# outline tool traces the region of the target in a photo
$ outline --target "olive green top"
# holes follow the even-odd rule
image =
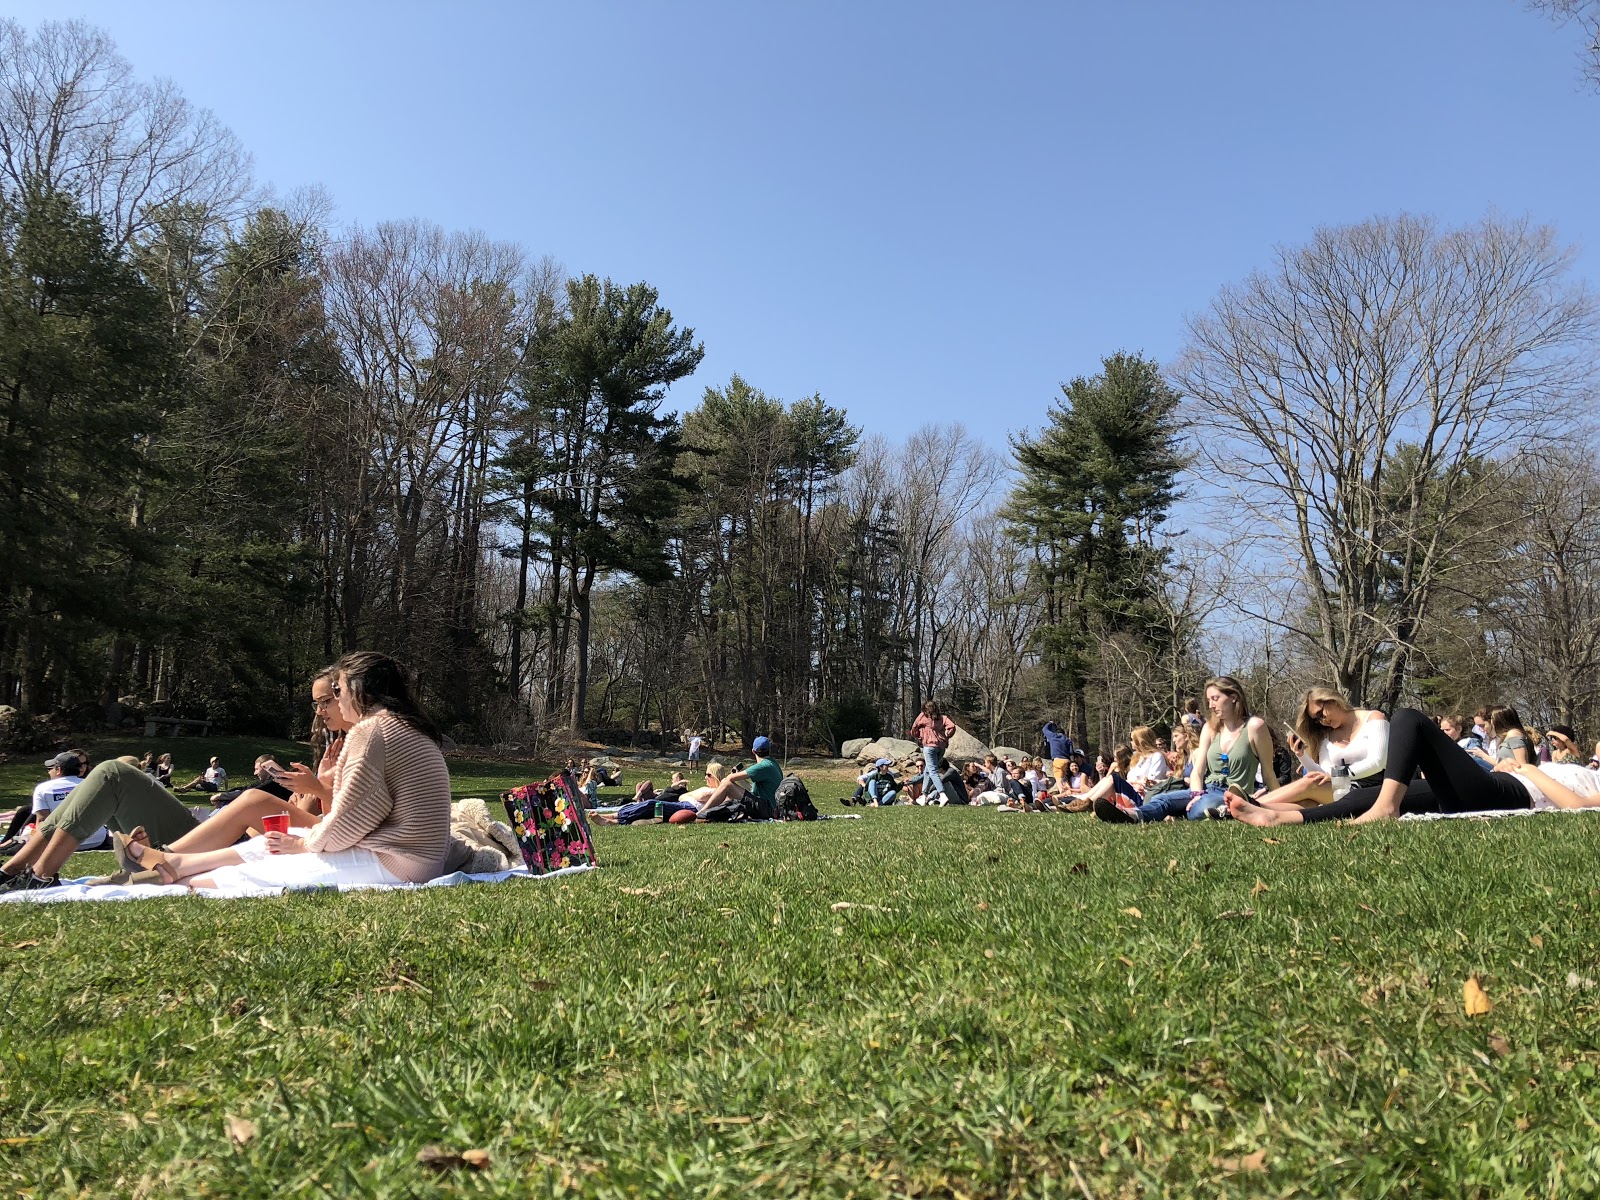
[[[1219,728],[1212,738],[1207,751],[1204,781],[1207,788],[1223,788],[1234,786],[1248,794],[1255,790],[1259,761],[1248,734],[1248,721],[1238,731],[1230,745],[1225,750],[1221,744],[1227,730]],[[1221,762],[1224,755],[1228,756],[1226,766]]]

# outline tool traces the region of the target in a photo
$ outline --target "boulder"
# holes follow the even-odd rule
[[[1015,760],[1020,760],[1025,757],[1033,757],[1014,747],[1004,746],[995,746],[990,749],[1002,763],[1008,757]]]
[[[872,739],[863,737],[850,739],[843,742],[840,749],[841,756],[846,759],[855,759],[862,750],[871,743]]]
[[[976,737],[969,732],[958,727],[951,739],[946,752],[947,760],[963,763],[982,759],[989,750]]]
[[[882,738],[864,745],[856,754],[857,761],[864,763],[873,761],[880,757],[889,757],[897,762],[906,757],[918,754],[919,749],[916,743],[907,740],[894,738]]]

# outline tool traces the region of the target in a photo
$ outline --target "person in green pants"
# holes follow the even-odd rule
[[[165,788],[137,766],[111,759],[98,765],[57,806],[22,850],[0,869],[0,892],[59,886],[59,869],[84,839],[102,826],[125,834],[142,825],[148,833],[151,846],[164,846],[198,826],[199,820]]]

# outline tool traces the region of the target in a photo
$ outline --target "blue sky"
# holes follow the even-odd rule
[[[576,271],[649,282],[707,345],[704,366],[672,396],[681,407],[733,373],[788,400],[819,391],[871,431],[894,437],[928,421],[962,421],[998,448],[1010,430],[1040,423],[1061,382],[1123,347],[1167,361],[1182,347],[1185,315],[1316,226],[1406,210],[1471,221],[1491,207],[1549,222],[1582,247],[1581,274],[1600,271],[1600,98],[1580,84],[1576,35],[1523,10],[1520,0],[1126,0],[1122,3],[608,3],[202,3],[12,0],[8,13],[24,23],[78,15],[108,30],[141,76],[166,76],[232,127],[255,157],[258,175],[281,190],[322,184],[344,223],[415,217],[513,240]]]

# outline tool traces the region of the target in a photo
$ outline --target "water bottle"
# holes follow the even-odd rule
[[[1340,800],[1354,785],[1347,764],[1340,762],[1334,766],[1331,776],[1331,783],[1334,800]]]

